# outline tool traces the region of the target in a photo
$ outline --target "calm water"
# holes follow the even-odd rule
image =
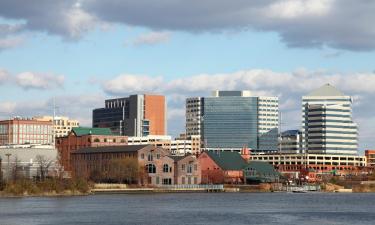
[[[0,198],[0,225],[42,224],[65,225],[93,224],[97,225],[110,224],[148,224],[167,225],[178,224],[225,225],[248,224],[375,224],[375,194],[340,194],[334,193],[330,194],[324,193],[301,194],[283,193],[204,193],[194,194],[163,194],[99,195],[83,197],[37,198]]]

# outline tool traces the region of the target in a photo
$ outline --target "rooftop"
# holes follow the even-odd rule
[[[264,174],[270,174],[277,175],[278,173],[270,163],[261,161],[250,161],[246,167],[247,168],[252,168],[256,170],[258,172]]]
[[[328,83],[309,93],[307,96],[346,96],[343,93],[333,86]]]
[[[76,154],[80,154],[84,153],[86,154],[91,153],[89,154],[98,153],[113,153],[132,152],[136,152],[144,148],[149,147],[155,147],[152,145],[129,145],[125,146],[114,146],[94,147],[89,147],[80,149],[71,153]]]
[[[76,127],[71,130],[73,131],[76,136],[93,135],[113,135],[112,130],[111,132],[110,128],[92,128],[80,127]]]
[[[205,152],[209,155],[211,159],[215,161],[215,162],[221,169],[226,170],[241,170],[246,166],[246,162],[245,161],[238,152],[222,151],[207,151]]]

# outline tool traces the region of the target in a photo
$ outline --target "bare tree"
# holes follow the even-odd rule
[[[111,161],[110,165],[109,174],[109,179],[114,180],[119,183],[124,183],[122,182],[129,183],[127,184],[133,183],[137,180],[138,176],[138,163],[137,159],[133,158],[126,158],[122,159],[115,159]]]
[[[35,159],[39,166],[40,180],[43,181],[45,180],[46,176],[48,173],[48,171],[53,162],[53,160],[49,159],[42,155],[37,155]]]

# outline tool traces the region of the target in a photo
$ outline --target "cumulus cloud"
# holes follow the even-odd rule
[[[65,77],[61,75],[45,74],[41,74],[30,72],[24,72],[17,75],[16,74],[15,80],[18,86],[19,86],[25,89],[44,89],[59,88],[63,86]]]
[[[26,0],[5,0],[0,2],[0,16],[4,18],[22,21],[27,21],[22,25],[24,30],[28,30],[45,32],[62,36],[67,39],[72,40],[79,38],[88,31],[93,29],[97,26],[99,26],[105,22],[100,21],[93,15],[81,9],[81,1],[77,0],[52,1],[44,0],[36,0],[32,1]]]
[[[93,0],[87,0],[81,5],[85,10],[106,21],[136,26],[148,27],[154,29],[175,30],[193,32],[241,29],[253,29],[261,31],[268,31],[277,32],[288,46],[295,47],[317,47],[326,45],[335,48],[354,50],[371,50],[375,48],[375,29],[371,22],[375,20],[375,2],[366,0],[256,0],[250,1],[246,0],[234,1],[219,0],[191,1],[163,0],[159,1],[141,0],[136,1],[128,0],[109,0],[105,1]]]
[[[278,33],[283,41],[290,47],[314,47],[329,46],[334,48],[361,51],[375,50],[375,27],[371,25],[375,18],[375,2],[367,0],[243,0],[234,1],[220,0],[190,1],[166,0],[153,1],[147,0],[72,0],[58,1],[36,0],[32,1],[26,0],[2,0],[0,4],[0,16],[9,19],[24,21],[24,29],[45,32],[62,36],[69,39],[77,39],[92,29],[110,24],[121,24],[151,28],[155,30],[198,32],[233,30],[246,30],[269,31]],[[165,40],[166,36],[155,39]]]
[[[153,45],[168,42],[170,38],[170,33],[168,32],[149,32],[151,33],[142,34],[136,38],[133,42],[133,44],[137,46],[144,45]]]
[[[121,94],[128,93],[126,94],[137,92],[147,91],[152,92],[159,90],[163,83],[163,81],[162,77],[151,77],[139,75],[123,74],[122,74],[111,80],[106,82],[105,83],[103,87],[106,92],[112,95]]]

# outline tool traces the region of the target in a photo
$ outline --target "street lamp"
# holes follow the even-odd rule
[[[7,183],[9,183],[10,171],[10,156],[13,154],[9,153],[4,154],[7,156],[8,163],[7,170]]]

